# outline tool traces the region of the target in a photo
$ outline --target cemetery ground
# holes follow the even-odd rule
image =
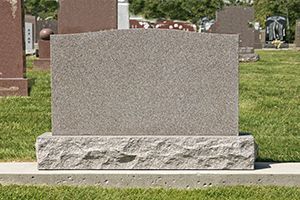
[[[261,58],[260,62],[240,64],[240,112],[240,132],[251,132],[259,146],[259,156],[258,161],[289,162],[300,162],[300,60],[299,51],[257,51]],[[43,133],[51,131],[51,106],[50,73],[45,71],[38,71],[32,68],[33,57],[28,57],[27,62],[27,76],[31,79],[32,85],[29,97],[12,97],[0,98],[0,162],[22,161],[35,161],[35,151],[34,146],[36,138]],[[56,187],[16,186],[0,186],[0,199],[7,199],[11,197],[18,199],[36,199],[37,195],[41,195],[48,199],[58,199],[62,197],[76,199],[100,197],[108,199],[147,199],[183,199],[192,198],[219,199],[221,195],[225,199],[241,199],[245,198],[254,199],[282,199],[288,197],[295,199],[299,198],[300,194],[299,188],[274,187],[237,187],[211,188],[207,190],[160,190],[150,189],[146,190],[132,189],[125,190],[113,189],[100,189],[96,187],[70,187],[60,186]]]
[[[81,187],[59,186],[55,187],[37,186],[0,186],[0,200],[15,199],[23,199],[30,200],[41,199],[58,200],[62,199],[66,200],[70,199],[75,200],[88,199],[125,200],[129,199],[158,200],[172,200],[195,199],[216,200],[223,199],[230,200],[239,199],[260,200],[258,199],[267,200],[299,199],[300,193],[300,188],[294,187],[254,187],[256,186],[248,187],[243,186],[218,188],[213,187],[208,189],[193,190],[157,189],[105,189],[97,187]]]

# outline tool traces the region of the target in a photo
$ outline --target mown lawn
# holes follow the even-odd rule
[[[262,58],[259,62],[240,65],[240,131],[251,132],[254,136],[259,146],[260,151],[258,160],[263,161],[300,161],[300,51],[257,51]]]
[[[300,161],[300,52],[292,51],[258,51],[261,57],[261,61],[254,63],[241,64],[240,69],[240,131],[253,133],[260,149],[258,161],[275,161],[279,162],[290,161]],[[35,160],[35,152],[34,145],[36,137],[43,133],[51,130],[50,73],[32,70],[32,60],[29,58],[27,76],[32,79],[33,85],[31,90],[30,97],[16,97],[0,98],[0,161],[31,161]]]
[[[234,187],[230,187],[212,188],[197,190],[151,189],[105,189],[97,187],[76,187],[58,186],[54,187],[46,186],[0,186],[0,200],[23,200],[34,200],[38,199],[41,200],[45,199],[54,200],[88,200],[92,199],[111,200],[136,200],[140,199],[147,200],[194,200],[198,199],[213,200],[231,200],[238,199],[261,200],[283,200],[281,199],[298,200],[300,197],[300,188],[292,187],[259,187],[255,186],[249,187],[240,186]]]
[[[33,161],[35,158],[35,149],[34,145],[37,136],[42,135],[40,134],[51,130],[51,103],[50,99],[51,95],[50,84],[50,73],[46,72],[32,71],[32,59],[27,59],[28,70],[27,77],[32,79],[32,85],[30,93],[30,97],[16,97],[0,98],[0,161]]]

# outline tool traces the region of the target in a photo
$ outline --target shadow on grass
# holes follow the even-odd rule
[[[36,78],[29,78],[29,84],[28,93],[30,97],[31,91],[33,87],[36,83]]]

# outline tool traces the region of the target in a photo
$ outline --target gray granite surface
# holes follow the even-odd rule
[[[253,137],[248,135],[240,136],[144,136],[52,136],[50,132],[38,137],[36,145],[37,153],[37,160],[39,169],[74,169],[150,169],[245,169],[254,169],[254,163],[256,154],[255,145]]]
[[[199,135],[238,136],[238,35],[189,33],[191,32],[163,30],[114,30],[100,32],[51,36],[52,74],[52,93],[53,135]]]

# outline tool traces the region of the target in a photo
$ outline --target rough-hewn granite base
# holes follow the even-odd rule
[[[61,169],[154,169],[254,169],[255,154],[255,144],[254,139],[251,135],[239,136],[53,136],[50,132],[38,137],[36,145],[38,168],[42,170]]]

